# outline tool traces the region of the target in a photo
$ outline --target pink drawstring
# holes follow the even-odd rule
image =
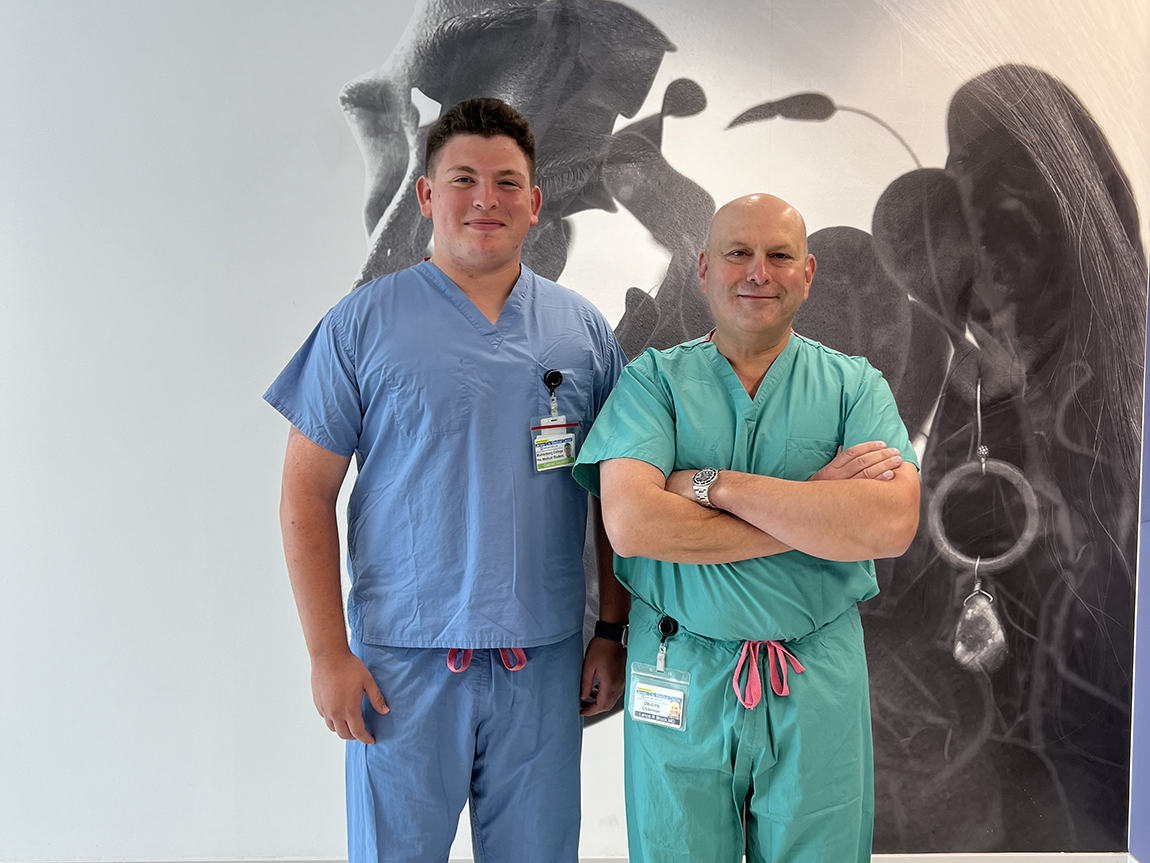
[[[526,665],[527,661],[524,651],[520,648],[516,647],[511,649],[503,648],[499,649],[504,666],[508,671],[513,672],[520,670]],[[514,656],[516,663],[512,664],[509,660],[509,654]]]
[[[797,659],[783,647],[780,641],[745,641],[732,681],[733,688],[740,703],[747,709],[753,709],[761,699],[762,692],[761,679],[758,668],[759,646],[766,645],[772,691],[780,697],[789,695],[790,689],[787,680],[787,666],[788,660],[796,673],[802,673],[805,669]],[[745,694],[739,689],[739,677],[749,652],[750,663]],[[779,671],[781,665],[781,678]]]
[[[452,648],[447,653],[447,667],[454,673],[461,673],[467,669],[473,656],[473,650]],[[520,670],[526,665],[527,661],[525,653],[521,648],[499,648],[502,661],[507,670],[513,672]],[[510,658],[514,656],[514,664]],[[462,661],[458,661],[461,655]]]
[[[449,669],[454,673],[460,673],[466,670],[470,663],[473,653],[472,649],[465,649],[461,650],[453,648],[448,650],[447,659],[447,664]],[[456,660],[462,652],[462,663],[457,666]]]

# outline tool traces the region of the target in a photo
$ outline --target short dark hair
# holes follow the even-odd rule
[[[462,101],[449,109],[429,127],[425,155],[425,171],[430,176],[438,153],[453,136],[464,134],[474,134],[489,138],[499,135],[508,136],[519,146],[528,163],[530,182],[535,184],[535,140],[526,118],[505,102],[494,98],[474,98]]]

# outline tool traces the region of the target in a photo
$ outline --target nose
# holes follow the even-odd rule
[[[473,185],[473,206],[481,210],[491,210],[498,206],[498,197],[496,184],[488,179],[480,179]]]
[[[747,274],[746,277],[748,281],[761,286],[770,280],[770,275],[767,258],[761,255],[755,255],[746,267]]]

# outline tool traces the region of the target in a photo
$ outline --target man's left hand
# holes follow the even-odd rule
[[[857,445],[845,450],[840,446],[836,457],[820,470],[810,477],[808,481],[863,479],[874,479],[882,481],[893,479],[894,473],[903,462],[898,449],[892,447],[888,448],[883,441],[871,441]]]
[[[588,645],[583,665],[580,699],[585,702],[590,698],[597,682],[598,686],[594,701],[581,706],[580,715],[586,717],[609,711],[616,703],[623,691],[625,684],[625,671],[626,649],[618,642],[595,636]]]

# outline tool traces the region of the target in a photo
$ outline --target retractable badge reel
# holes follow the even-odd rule
[[[659,620],[658,629],[661,637],[655,666],[637,662],[631,663],[631,668],[628,709],[632,719],[676,730],[684,730],[686,722],[686,708],[690,685],[690,673],[666,668],[667,639],[676,634],[678,629],[677,620],[665,615]]]
[[[544,373],[542,380],[550,394],[549,414],[532,419],[530,431],[533,445],[533,456],[536,473],[570,467],[574,464],[577,453],[577,434],[579,426],[579,418],[559,413],[556,391],[563,382],[563,375],[558,369],[551,369]]]

